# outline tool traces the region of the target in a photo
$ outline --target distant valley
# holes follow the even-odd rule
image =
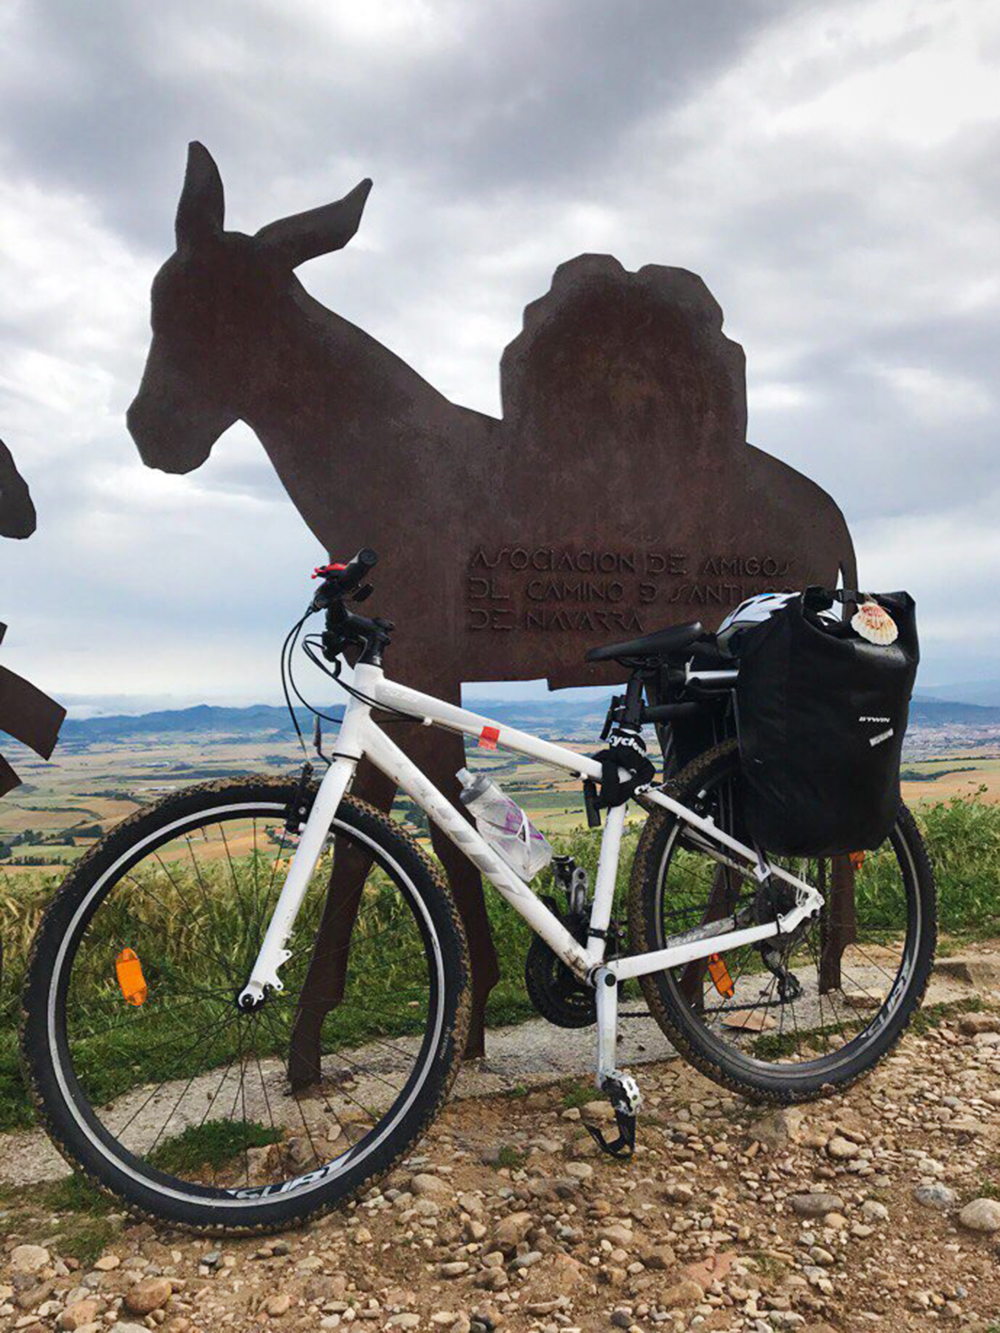
[[[122,740],[183,735],[261,738],[266,736],[287,737],[294,735],[286,707],[262,704],[239,708],[205,705],[131,715],[125,714],[66,720],[61,733],[60,746],[78,748]],[[527,701],[469,699],[467,706],[474,711],[484,713],[507,725],[551,735],[577,736],[591,722],[598,730],[607,710],[609,697],[563,700],[556,698]],[[926,697],[915,697],[910,708],[910,729],[959,727],[988,729],[1000,727],[1000,707]],[[302,707],[295,712],[304,735],[311,735],[314,718]],[[323,711],[336,718],[342,717],[343,705],[322,705]]]
[[[66,720],[52,762],[46,763],[12,742],[3,745],[24,781],[0,803],[0,885],[16,875],[59,874],[120,819],[175,789],[199,781],[259,772],[292,774],[304,758],[285,706],[266,704],[238,707],[201,705]],[[985,800],[1000,801],[1000,706],[918,696],[913,702],[904,753],[904,798],[917,804],[985,793]],[[547,833],[565,833],[580,827],[584,818],[578,784],[570,777],[508,752],[480,750],[472,737],[467,742],[468,764],[489,770]],[[519,701],[467,697],[467,707],[499,721],[587,753],[597,749],[611,691],[567,698],[558,695]],[[426,834],[426,820],[411,802],[400,796],[394,808],[396,816],[421,837]],[[314,717],[302,707],[295,714],[308,747],[312,738]],[[325,704],[322,710],[335,719],[342,717],[343,704]],[[324,723],[328,750],[334,746],[335,723]]]

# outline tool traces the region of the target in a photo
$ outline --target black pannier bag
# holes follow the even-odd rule
[[[809,588],[747,634],[740,647],[736,698],[746,826],[753,840],[768,853],[787,856],[827,856],[877,848],[892,831],[900,801],[899,766],[919,654],[913,599],[906,593],[870,594]],[[899,637],[890,645],[866,642],[850,626],[851,603],[873,599],[895,620]],[[843,620],[819,616],[836,601],[849,606]]]

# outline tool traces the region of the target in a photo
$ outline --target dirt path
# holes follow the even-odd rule
[[[242,1087],[235,1068],[211,1071],[195,1079],[141,1086],[116,1101],[102,1119],[129,1150],[145,1156],[153,1146],[200,1122],[205,1106],[218,1105],[226,1114],[239,1090],[244,1118],[264,1124],[273,1117],[292,1134],[306,1135],[318,1144],[333,1143],[357,1116],[358,1106],[375,1106],[395,1096],[411,1070],[416,1041],[399,1038],[350,1052],[350,1061],[360,1071],[347,1092],[297,1101],[288,1096],[283,1063],[269,1058],[250,1065]],[[486,1058],[464,1065],[454,1095],[462,1099],[506,1092],[518,1086],[536,1086],[568,1076],[586,1077],[594,1062],[594,1029],[557,1030],[540,1018],[518,1026],[489,1031]],[[30,1186],[68,1174],[66,1165],[42,1130],[0,1136],[0,1186]],[[622,1067],[635,1067],[675,1057],[669,1043],[639,1002],[622,1006],[623,1018],[619,1048]],[[850,1004],[842,996],[796,1003],[797,1022],[803,1030],[851,1018]],[[856,960],[849,967],[848,994],[881,997],[887,987],[886,975],[876,966]],[[927,1003],[952,1002],[969,995],[970,987],[959,979],[938,974],[928,991]],[[751,1005],[766,986],[761,976],[740,981],[736,1001]],[[800,968],[797,972],[809,995],[816,992],[814,968]]]

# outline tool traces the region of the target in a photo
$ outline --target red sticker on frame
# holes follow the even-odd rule
[[[498,727],[487,726],[482,729],[478,743],[481,748],[492,749],[497,748],[500,731]]]

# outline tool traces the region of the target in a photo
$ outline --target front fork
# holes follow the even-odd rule
[[[353,777],[357,762],[354,757],[340,757],[331,764],[323,778],[307,818],[299,823],[300,838],[249,980],[238,996],[240,1009],[252,1011],[261,1005],[268,989],[280,993],[284,988],[278,971],[291,955],[286,946],[339,806]],[[299,819],[302,812],[297,809],[290,812],[290,820]]]

